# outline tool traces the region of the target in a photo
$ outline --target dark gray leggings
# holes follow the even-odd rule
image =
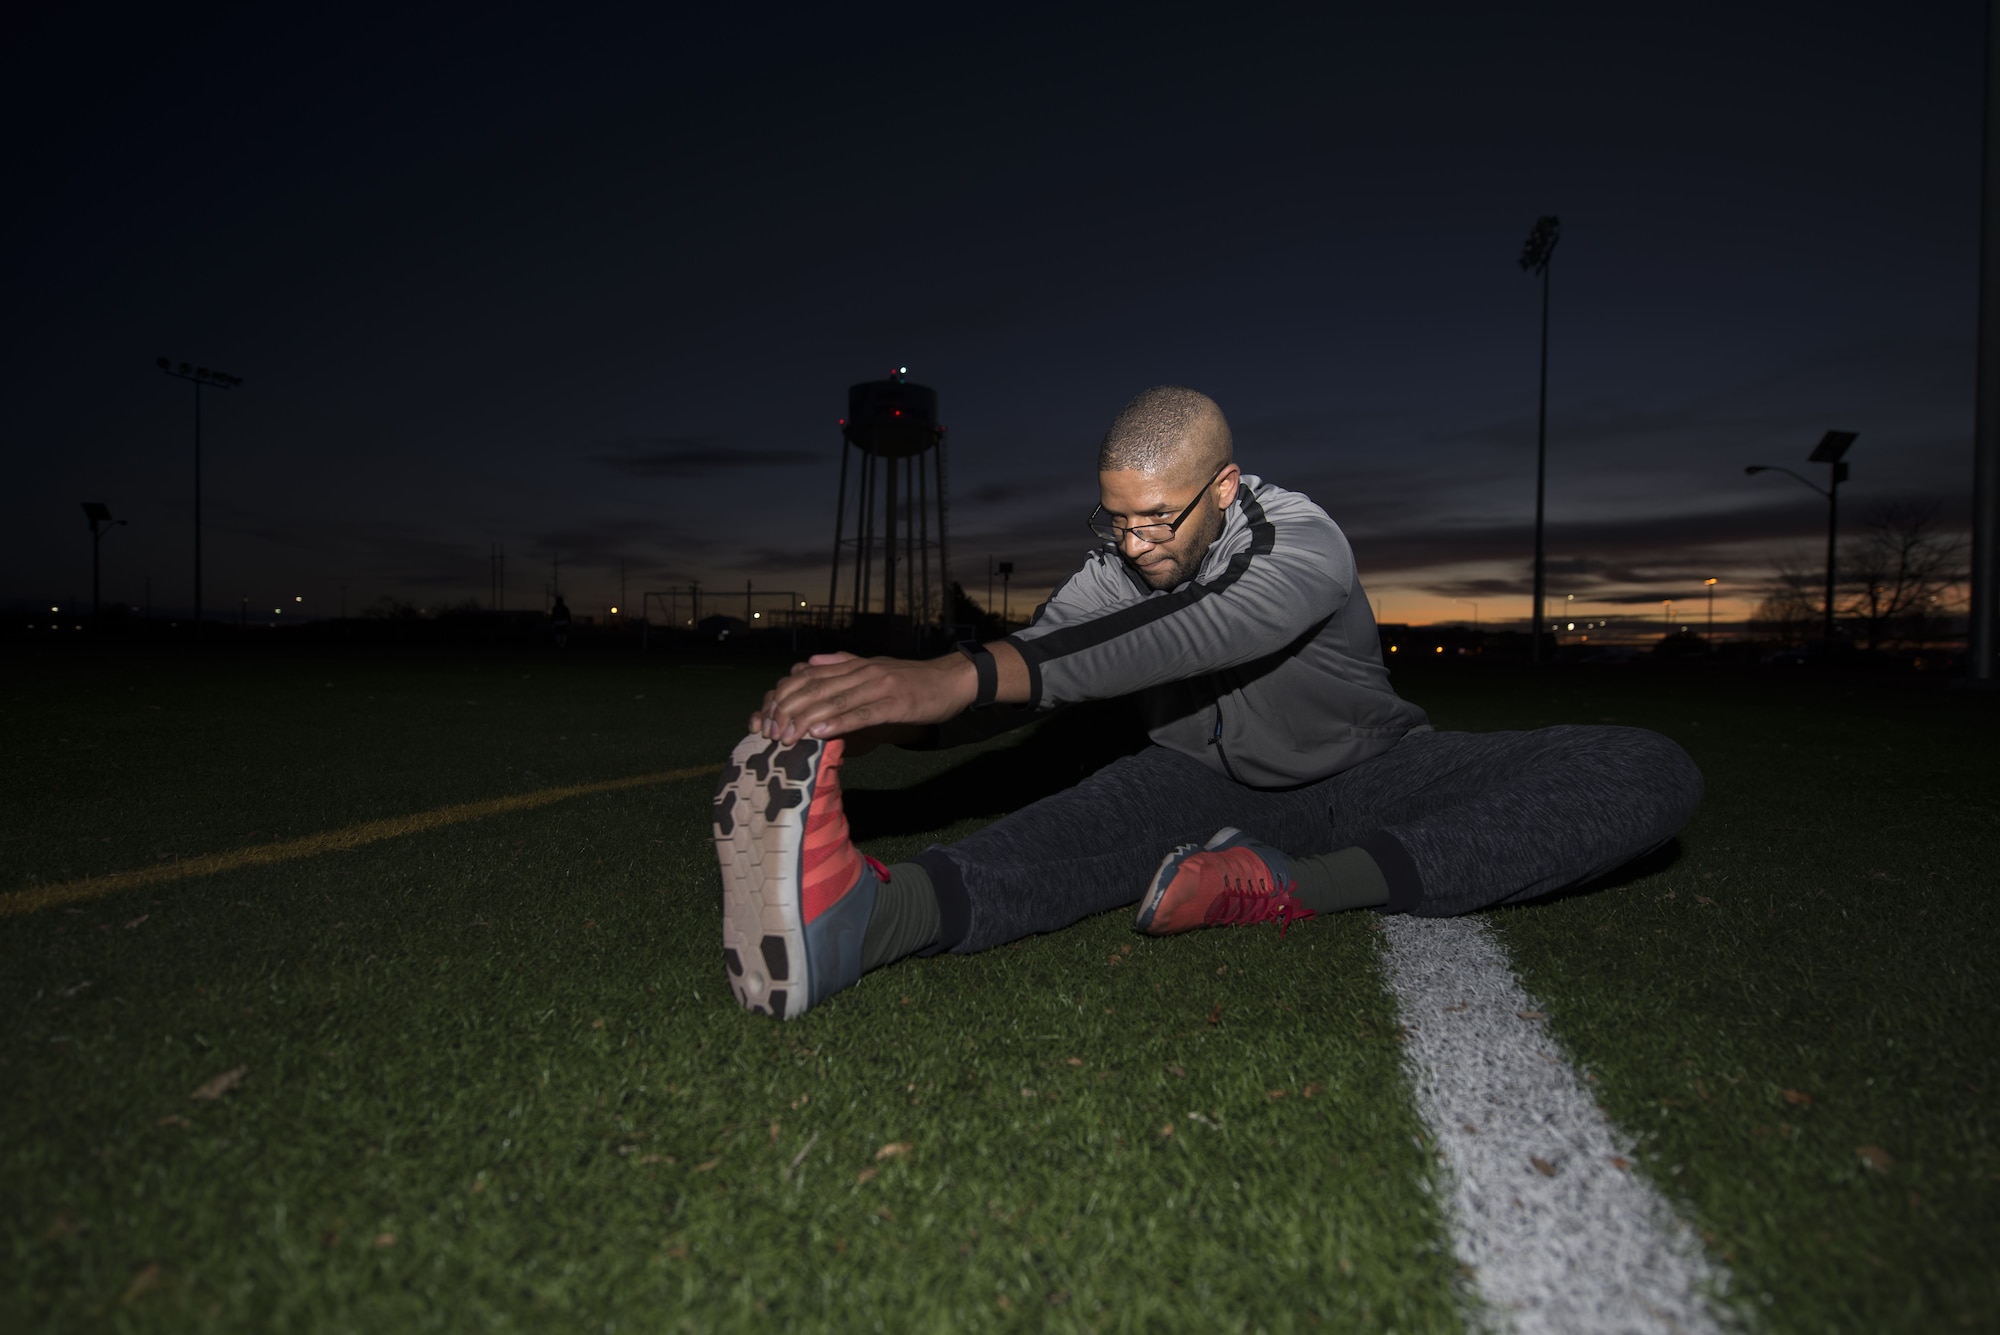
[[[1389,910],[1441,917],[1531,897],[1590,880],[1664,844],[1685,824],[1703,793],[1701,774],[1681,747],[1655,732],[1623,727],[1561,726],[1526,732],[1474,733],[1414,731],[1391,750],[1320,783],[1282,792],[1247,788],[1177,752],[1158,747],[1118,760],[1074,787],[1036,802],[950,846],[934,846],[918,857],[937,891],[943,923],[937,948],[974,952],[1136,902],[1165,854],[1176,844],[1203,840],[1227,825],[1298,856],[1361,846],[1372,854],[1390,883]]]

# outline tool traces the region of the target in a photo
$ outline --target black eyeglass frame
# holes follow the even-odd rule
[[[1106,521],[1103,527],[1110,530],[1108,534],[1100,529],[1096,517],[1103,508],[1101,502],[1094,506],[1086,523],[1093,535],[1115,546],[1122,545],[1125,535],[1137,533],[1148,546],[1156,546],[1170,542],[1214,484],[1232,464],[1232,460],[1222,465],[1202,487],[1175,519],[1168,523],[1157,522],[1130,526],[1120,526]],[[1145,537],[1141,530],[1161,528],[1167,529],[1166,537],[1157,539]]]

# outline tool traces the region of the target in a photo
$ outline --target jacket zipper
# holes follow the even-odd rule
[[[1215,728],[1209,743],[1216,747],[1226,775],[1236,782],[1242,782],[1235,774],[1225,749],[1222,745],[1223,717],[1221,695],[1217,694],[1214,703],[1216,718]]]

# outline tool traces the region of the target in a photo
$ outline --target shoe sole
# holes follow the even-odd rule
[[[1177,846],[1164,857],[1151,882],[1135,916],[1135,930],[1152,935],[1152,924],[1160,904],[1173,879],[1169,872],[1170,867],[1177,870],[1179,861],[1197,852],[1210,850],[1241,833],[1236,827],[1224,827],[1203,844],[1188,843]]]
[[[803,740],[787,745],[752,734],[737,745],[725,767],[713,804],[712,833],[721,869],[724,965],[731,990],[744,1008],[783,1019],[800,1014],[810,1005],[812,993],[800,891],[805,825],[824,749],[821,740]]]

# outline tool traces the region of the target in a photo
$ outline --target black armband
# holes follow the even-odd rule
[[[974,640],[965,640],[956,644],[955,648],[969,659],[975,668],[976,678],[976,693],[971,709],[984,709],[994,705],[997,696],[998,686],[997,662],[983,644]]]

